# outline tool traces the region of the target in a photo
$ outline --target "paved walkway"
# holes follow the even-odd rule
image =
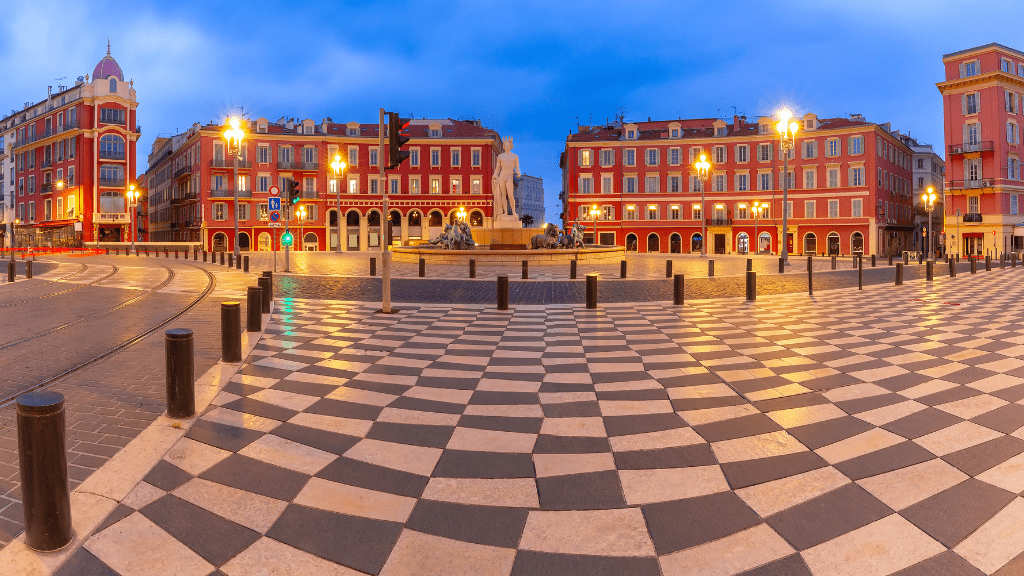
[[[1020,271],[1008,270],[913,285],[834,291],[817,300],[801,294],[765,297],[752,304],[736,300],[618,305],[590,311],[577,306],[522,306],[503,313],[484,306],[404,306],[397,315],[378,315],[371,304],[290,299],[281,301],[267,334],[202,417],[103,523],[59,573],[140,575],[361,574],[403,575],[744,574],[1020,574],[1024,562],[1024,323]]]

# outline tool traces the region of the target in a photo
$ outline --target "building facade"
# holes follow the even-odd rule
[[[912,151],[911,163],[913,172],[914,232],[913,245],[915,250],[927,252],[929,239],[933,250],[943,250],[945,243],[943,224],[945,177],[945,162],[934,150],[933,145],[919,143],[914,137],[895,133]],[[936,195],[930,216],[922,197],[931,187]],[[929,235],[929,218],[933,232]]]
[[[952,253],[979,255],[1024,249],[1024,219],[1021,215],[1024,186],[1021,176],[1021,125],[1024,121],[1021,110],[1024,87],[1024,52],[993,43],[942,56],[946,80],[936,84],[943,98],[945,140],[948,147],[946,174],[946,200],[944,222],[948,250]]]
[[[7,194],[14,200],[13,244],[19,246],[53,246],[76,245],[96,241],[120,241],[128,236],[130,218],[125,203],[125,192],[135,174],[135,146],[141,131],[136,124],[136,93],[131,82],[125,82],[121,68],[111,55],[108,47],[107,55],[94,67],[91,81],[88,75],[80,77],[71,87],[59,86],[57,91],[50,90],[46,99],[36,103],[26,102],[23,108],[0,120],[0,131],[14,142],[7,142],[7,167],[13,164],[14,174],[8,176]]]
[[[272,226],[268,200],[275,185],[283,198],[286,193],[285,181],[294,179],[300,184],[301,200],[296,208],[305,208],[305,218],[300,220],[296,209],[289,223],[298,250],[335,250],[340,242],[342,250],[380,250],[382,238],[382,191],[379,180],[379,137],[377,124],[337,123],[328,118],[321,121],[284,119],[273,122],[263,118],[244,122],[247,135],[243,141],[237,182],[232,183],[235,157],[229,156],[221,125],[193,125],[187,132],[154,142],[147,174],[149,189],[149,223],[152,241],[200,241],[206,249],[233,251],[235,187],[238,186],[239,246],[241,250],[279,250],[282,228]],[[425,242],[442,231],[444,224],[455,220],[461,208],[472,227],[490,227],[493,208],[491,178],[502,143],[497,133],[473,121],[417,119],[410,123],[409,159],[402,166],[387,173],[392,240],[395,245],[412,245]],[[338,154],[348,166],[337,178],[330,164]],[[340,240],[336,231],[340,213],[342,231]],[[282,223],[287,212],[280,213]]]
[[[544,191],[542,178],[523,174],[520,178],[516,178],[516,184],[514,190],[514,196],[516,203],[516,208],[521,220],[528,216],[532,227],[538,227],[545,223]]]
[[[13,149],[15,132],[13,126],[8,126],[9,122],[5,121],[0,127],[0,247],[4,248],[11,247],[13,242],[15,221],[14,195],[15,167],[13,157]]]
[[[563,220],[566,225],[576,222],[586,225],[587,242],[593,242],[595,227],[600,245],[622,245],[632,251],[684,253],[701,251],[703,222],[707,229],[708,253],[779,253],[782,234],[782,178],[789,178],[788,250],[792,254],[896,253],[910,248],[913,228],[911,149],[891,133],[890,125],[870,123],[862,117],[820,119],[810,112],[797,120],[802,124],[789,157],[789,173],[783,174],[783,158],[774,121],[764,116],[755,123],[737,115],[730,124],[720,119],[694,119],[583,126],[568,138],[560,161],[563,174]],[[705,183],[698,179],[693,164],[703,153],[712,165]],[[600,211],[596,221],[590,215],[593,205]],[[768,206],[754,211],[754,201]]]

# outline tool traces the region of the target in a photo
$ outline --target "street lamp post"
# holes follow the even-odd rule
[[[701,257],[706,257],[706,246],[707,242],[706,237],[705,188],[705,183],[708,177],[711,164],[707,162],[705,154],[701,154],[694,166],[697,172],[697,177],[700,183],[701,193],[701,200],[700,213],[702,225],[701,244]]]
[[[759,201],[755,201],[751,204],[754,212],[755,230],[755,254],[760,254],[760,250],[759,231],[758,227],[761,210],[763,205]]]
[[[781,119],[777,126],[780,137],[780,147],[784,157],[783,190],[783,228],[781,241],[782,257],[786,265],[788,265],[788,192],[789,187],[788,174],[788,159],[790,151],[794,148],[796,134],[799,128],[799,124],[795,122],[789,122],[792,116],[790,110],[784,109],[780,113]]]
[[[340,177],[346,167],[346,163],[342,161],[340,154],[336,154],[330,165],[334,171],[336,183],[337,201],[337,239],[336,252],[340,253],[342,250],[342,234],[341,211],[341,188],[342,182]]]
[[[233,186],[234,192],[233,214],[234,228],[234,245],[233,254],[237,260],[240,256],[240,250],[238,240],[239,236],[238,213],[238,199],[239,193],[238,170],[238,163],[242,153],[242,142],[245,136],[245,132],[240,126],[240,120],[236,117],[230,117],[227,123],[228,127],[225,128],[223,135],[228,144],[228,152],[234,159],[233,166],[234,182]]]
[[[300,226],[300,236],[299,241],[303,243],[300,244],[300,248],[303,252],[305,250],[304,245],[304,223],[305,217],[307,213],[305,208],[306,207],[302,206],[297,209],[297,214]]]
[[[928,222],[928,226],[926,230],[926,248],[931,254],[929,257],[930,260],[934,260],[934,251],[932,248],[931,235],[933,234],[932,227],[932,216],[936,195],[934,192],[934,188],[930,186],[927,188],[927,192],[922,194],[922,200],[925,207],[928,212],[929,217]]]
[[[594,228],[594,245],[597,246],[599,245],[597,229],[597,219],[600,212],[598,207],[595,203],[591,208],[589,212],[593,220]]]
[[[961,213],[959,208],[957,208],[956,211],[957,238],[957,252],[958,258],[962,252],[962,238],[960,237],[959,226]]]
[[[464,222],[467,214],[465,210],[465,208],[460,206],[459,210],[456,214],[459,222]]]
[[[136,231],[135,216],[137,201],[140,194],[136,189],[134,184],[130,185],[127,193],[128,205],[131,211],[130,216],[130,220],[131,232],[130,230],[131,242],[130,251],[135,251]]]

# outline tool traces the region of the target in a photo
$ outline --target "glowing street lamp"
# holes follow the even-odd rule
[[[754,221],[755,221],[755,243],[756,248],[755,253],[760,254],[760,247],[758,225],[762,210],[768,205],[759,201],[754,201],[752,204]]]
[[[223,135],[228,144],[228,153],[234,157],[234,207],[233,211],[234,215],[234,248],[233,252],[236,260],[240,257],[240,250],[238,240],[239,235],[238,226],[238,190],[239,186],[238,177],[238,162],[243,153],[242,142],[245,137],[245,132],[241,127],[240,120],[236,117],[229,117]]]
[[[337,202],[337,223],[338,233],[337,235],[338,239],[336,247],[336,252],[340,253],[342,250],[342,234],[341,211],[341,189],[342,183],[341,176],[344,172],[347,166],[345,162],[343,162],[340,154],[336,154],[330,165],[334,172],[336,182]]]
[[[135,184],[130,185],[126,195],[130,211],[130,225],[132,229],[130,233],[132,240],[130,250],[135,252],[136,248],[135,243],[136,239],[135,210],[140,193],[136,189]],[[62,184],[58,183],[60,187]]]
[[[779,112],[780,120],[777,127],[780,137],[780,147],[784,157],[783,188],[783,229],[781,243],[782,257],[786,265],[788,265],[788,190],[789,186],[788,175],[788,159],[790,151],[795,147],[795,139],[800,125],[796,122],[789,122],[793,115],[787,108]]]
[[[305,250],[304,245],[304,233],[303,229],[304,225],[304,221],[307,213],[305,206],[300,206],[297,211],[297,215],[299,219],[300,229],[300,242],[302,242],[301,247],[302,250]]]
[[[700,214],[702,222],[701,247],[701,257],[706,257],[706,229],[705,206],[705,183],[708,178],[710,169],[712,165],[707,161],[707,156],[702,153],[697,161],[694,165],[700,185],[701,191],[701,201]]]
[[[934,260],[934,251],[932,247],[931,237],[932,231],[932,215],[935,201],[937,197],[933,187],[929,186],[926,193],[923,193],[921,198],[925,208],[928,212],[929,218],[928,223],[928,227],[926,230],[926,249],[932,254],[928,258]]]
[[[459,222],[464,222],[467,214],[464,207],[460,207],[457,213],[456,214],[457,217]]]
[[[593,204],[589,212],[589,213],[593,220],[594,226],[594,244],[595,246],[599,245],[597,229],[597,219],[601,212],[596,204]]]

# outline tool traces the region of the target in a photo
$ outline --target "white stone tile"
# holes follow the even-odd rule
[[[262,538],[226,563],[220,570],[227,576],[296,576],[303,574],[322,576],[359,576],[361,573],[310,554],[269,538]]]
[[[373,425],[373,421],[346,418],[307,413],[299,413],[291,418],[288,422],[294,424],[325,431],[359,437],[364,437]]]
[[[942,456],[1000,437],[1001,433],[968,421],[965,421],[912,440],[937,456]]]
[[[995,466],[976,476],[977,479],[1017,494],[1024,492],[1024,453],[1015,456]]]
[[[423,499],[474,505],[525,508],[539,508],[539,499],[535,480],[531,478],[497,479],[463,478],[431,478],[422,494]]]
[[[214,409],[202,416],[201,419],[237,427],[255,430],[264,432],[268,432],[280,425],[279,421],[219,407]]]
[[[820,404],[811,406],[802,407],[780,410],[765,414],[785,429],[816,423],[847,416],[847,413],[832,404]]]
[[[601,556],[634,557],[652,557],[656,554],[641,511],[638,507],[621,509],[582,511],[530,511],[519,545],[520,549],[544,552]]]
[[[488,430],[460,427],[456,428],[447,445],[447,449],[492,452],[521,453],[531,453],[537,438],[537,434]]]
[[[953,548],[955,552],[986,574],[992,574],[1024,550],[1024,501],[1018,497],[1013,500],[993,517]]]
[[[886,448],[904,442],[905,438],[881,428],[875,428],[865,432],[829,445],[819,448],[815,452],[831,464],[834,464]]]
[[[763,523],[756,526],[704,544],[659,557],[663,576],[733,576],[792,554],[796,551],[770,527]]]
[[[771,457],[807,451],[807,448],[785,431],[764,434],[710,443],[720,463],[727,463]]]
[[[149,484],[146,482],[140,482],[121,503],[132,508],[137,510],[143,507],[165,495],[165,491]]]
[[[379,576],[508,576],[511,572],[517,550],[459,541],[404,529]]]
[[[641,450],[649,450],[663,448],[692,445],[705,443],[704,439],[691,428],[683,427],[653,432],[610,437],[609,441],[613,451],[618,452]]]
[[[802,556],[812,573],[839,576],[881,576],[891,574],[945,551],[946,548],[899,515],[894,514],[887,517],[803,551]]]
[[[677,412],[690,426],[694,426],[716,422],[760,413],[754,406],[748,404],[740,405]]]
[[[1008,402],[999,398],[985,394],[982,394],[972,397],[938,405],[934,407],[963,419],[968,420],[980,415],[1008,404]]]
[[[294,503],[305,506],[347,515],[401,523],[406,522],[416,503],[417,499],[334,482],[314,477],[306,485],[294,499]]]
[[[918,412],[927,408],[927,406],[918,402],[911,400],[905,401],[858,413],[855,416],[860,419],[876,426],[881,426]]]
[[[693,467],[639,470],[619,470],[618,474],[627,505],[638,505],[696,497],[730,490],[719,465]]]
[[[533,454],[536,476],[540,478],[545,477],[612,470],[616,469],[612,453],[600,453],[570,454]]]
[[[239,524],[261,533],[266,533],[289,504],[282,501],[195,477],[171,492],[175,496]]]
[[[853,385],[845,386],[824,392],[821,394],[831,402],[838,402],[869,397],[891,393],[888,390],[874,384],[855,384]]]
[[[186,546],[141,514],[136,512],[93,536],[83,545],[87,550],[122,576],[164,576],[171,574],[178,576],[205,576],[213,571],[214,567]]]
[[[250,395],[249,398],[259,401],[283,407],[291,410],[302,411],[321,399],[317,397],[268,388]]]
[[[827,493],[850,482],[849,478],[832,467],[826,467],[804,473],[736,490],[735,493],[763,518]]]
[[[167,461],[192,475],[197,476],[232,453],[186,437],[179,440],[175,445],[163,458]]]
[[[950,488],[967,479],[967,475],[941,459],[935,459],[882,474],[858,480],[859,485],[891,508],[898,511]]]
[[[346,457],[390,468],[424,476],[430,476],[441,455],[442,450],[437,448],[414,446],[369,439],[363,439],[344,454]]]
[[[568,418],[545,418],[542,422],[540,434],[562,436],[589,437],[603,437],[607,436],[604,425],[604,420],[600,417],[570,417]]]
[[[238,454],[278,466],[306,474],[315,474],[336,459],[337,455],[273,435],[267,434],[239,450]]]

